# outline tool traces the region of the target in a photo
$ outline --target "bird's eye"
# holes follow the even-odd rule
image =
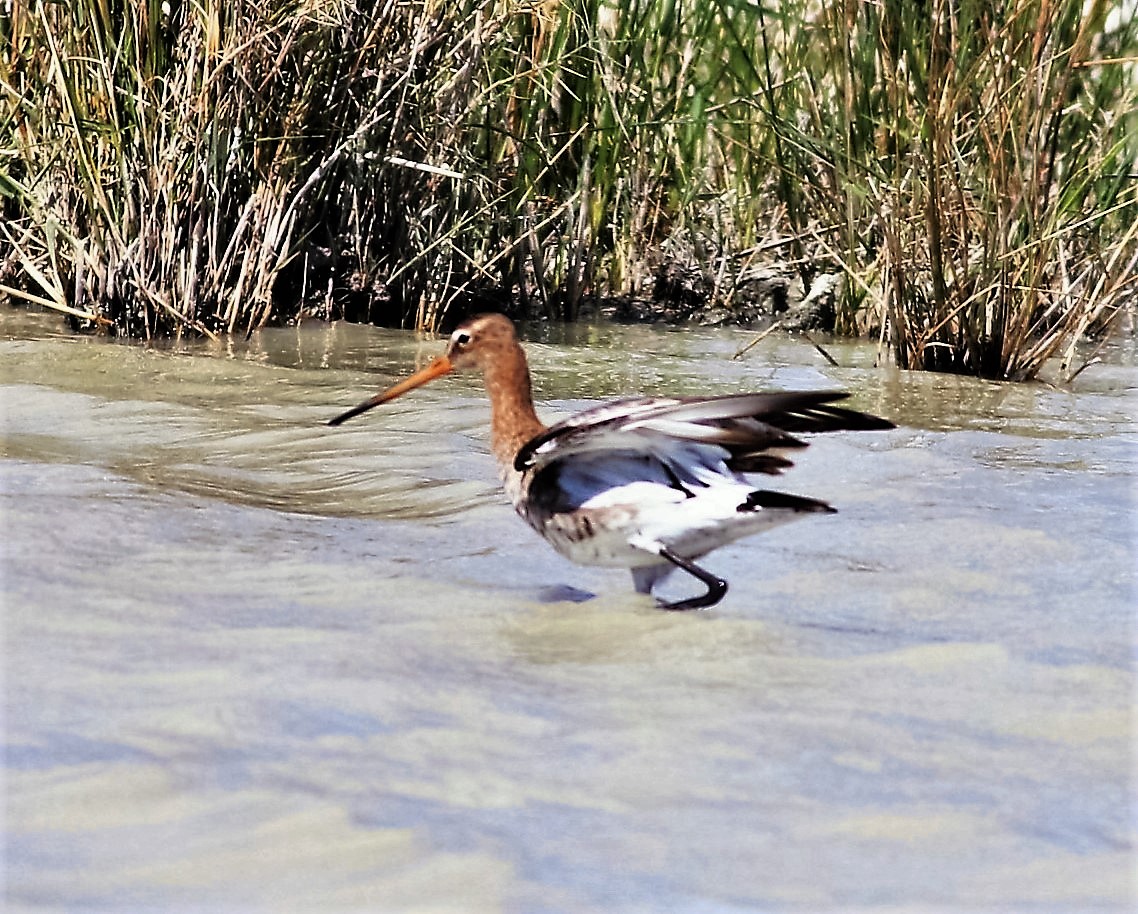
[[[471,340],[470,334],[463,331],[459,331],[454,334],[453,339],[454,343],[459,346],[464,346],[469,344]]]

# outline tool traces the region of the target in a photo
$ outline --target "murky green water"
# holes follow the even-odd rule
[[[746,335],[639,328],[577,328],[530,345],[539,401],[550,415],[617,394],[838,386],[903,427],[894,432],[819,439],[785,480],[786,490],[831,500],[839,509],[716,552],[705,563],[732,583],[727,599],[711,613],[664,614],[631,592],[626,572],[569,565],[519,523],[499,494],[484,438],[487,411],[475,378],[448,379],[338,430],[320,424],[439,348],[404,334],[348,325],[264,332],[248,344],[144,348],[59,334],[53,319],[0,310],[1,497],[7,909],[76,911],[679,912],[907,910],[1126,911],[1135,903],[1133,801],[1136,410],[1135,345],[1119,344],[1068,389],[876,371],[872,348],[835,342],[836,370],[801,342],[767,340],[739,362],[727,360]]]

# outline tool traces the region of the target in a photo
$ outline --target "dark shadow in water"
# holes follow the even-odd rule
[[[567,585],[553,585],[539,588],[536,597],[537,602],[546,603],[556,603],[561,602],[582,603],[596,598],[596,594]]]

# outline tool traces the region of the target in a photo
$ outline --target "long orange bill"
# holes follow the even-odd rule
[[[446,356],[439,356],[424,368],[409,377],[330,420],[327,425],[336,426],[378,405],[385,403],[452,371],[454,366]]]

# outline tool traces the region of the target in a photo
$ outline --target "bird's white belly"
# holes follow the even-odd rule
[[[576,511],[552,515],[535,527],[562,555],[579,564],[621,567],[640,567],[659,564],[661,559],[653,544],[659,544],[686,558],[697,558],[729,542],[758,533],[799,516],[796,512],[776,509],[738,510],[751,490],[748,485],[714,487],[694,497],[660,499],[632,504],[606,503],[594,506],[583,506]]]
[[[559,553],[578,564],[620,567],[632,567],[659,563],[659,557],[631,544],[630,538],[635,536],[638,529],[631,512],[615,508],[605,514],[577,512],[553,515],[537,530]]]

